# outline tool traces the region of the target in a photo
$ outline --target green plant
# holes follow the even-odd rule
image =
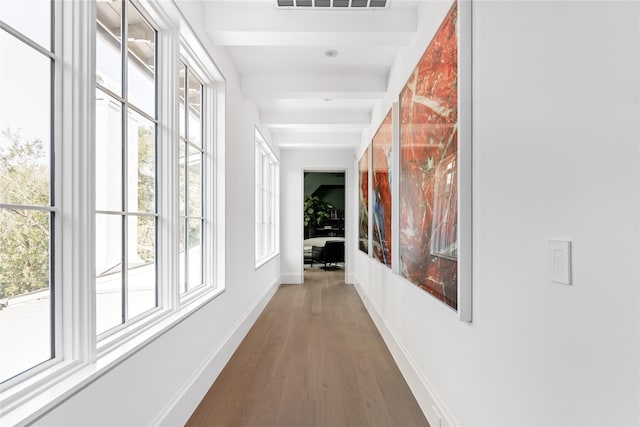
[[[41,290],[49,286],[50,213],[8,206],[0,209],[0,294],[1,299]],[[39,139],[28,140],[21,138],[20,133],[7,128],[1,131],[0,140],[0,202],[9,205],[29,204],[46,207],[49,203],[49,174],[47,154],[43,141]]]
[[[305,227],[312,225],[322,225],[325,219],[330,218],[330,211],[333,207],[332,205],[322,201],[316,196],[309,195],[305,197],[304,204],[304,223]]]

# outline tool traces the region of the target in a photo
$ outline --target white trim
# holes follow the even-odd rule
[[[33,422],[66,399],[89,385],[157,339],[186,319],[224,291],[219,290],[206,298],[194,303],[187,308],[163,318],[161,322],[157,322],[143,332],[139,333],[100,357],[95,363],[80,366],[72,364],[68,367],[67,374],[57,378],[48,385],[46,392],[34,391],[27,395],[28,399],[21,405],[12,407],[2,415],[0,420],[2,425],[17,425],[28,424]]]
[[[187,46],[187,53],[193,57],[194,61],[200,68],[197,69],[203,78],[210,78],[213,80],[203,82],[206,84],[214,84],[220,82],[226,82],[226,79],[196,34],[191,26],[187,21],[179,8],[175,7],[175,12],[180,16],[180,43]]]
[[[197,407],[208,390],[214,382],[233,354],[279,288],[280,282],[276,279],[258,301],[254,307],[248,311],[223,339],[220,345],[210,353],[206,360],[168,401],[164,408],[149,425],[184,425]]]
[[[158,44],[158,61],[157,74],[158,86],[157,114],[159,124],[157,138],[157,168],[156,175],[158,191],[156,195],[158,208],[157,233],[158,260],[163,263],[157,267],[158,282],[158,306],[177,310],[179,306],[179,286],[174,285],[179,282],[179,252],[171,249],[178,247],[178,239],[176,223],[180,223],[178,201],[177,177],[178,171],[177,159],[179,155],[178,151],[177,136],[179,110],[177,97],[178,75],[177,61],[172,60],[178,56],[180,49],[177,31],[159,29],[157,34]]]
[[[64,52],[65,68],[70,61],[72,74],[66,74],[63,88],[68,88],[63,95],[66,108],[63,112],[63,140],[73,144],[61,144],[62,160],[70,163],[64,166],[62,185],[68,191],[63,191],[62,210],[72,214],[63,217],[63,227],[66,234],[63,243],[63,279],[73,290],[62,295],[64,309],[62,321],[66,322],[64,334],[65,341],[64,346],[65,358],[73,358],[85,363],[91,363],[96,359],[95,308],[95,216],[93,210],[95,203],[95,186],[94,175],[95,165],[94,144],[86,142],[95,140],[95,50],[96,8],[94,3],[62,2],[64,10],[63,19],[73,17],[71,24],[65,22],[64,51],[72,52],[68,58]],[[93,36],[78,40],[79,35],[88,33]],[[70,33],[67,26],[72,28]]]
[[[281,283],[286,284],[303,284],[303,273],[281,273],[280,278]]]
[[[201,100],[201,171],[200,181],[201,191],[201,217],[202,221],[200,262],[202,266],[202,284],[182,294],[180,292],[184,283],[180,283],[181,278],[177,275],[174,280],[179,284],[177,288],[179,304],[186,304],[204,289],[216,288],[215,271],[211,264],[205,260],[213,260],[215,256],[214,244],[216,237],[214,224],[215,220],[216,206],[214,202],[217,181],[215,158],[215,113],[214,109],[216,93],[215,86],[215,80],[202,64],[195,52],[203,50],[199,45],[194,48],[187,45],[184,37],[180,36],[178,63],[181,70],[186,66],[185,85],[187,89],[189,74],[196,78],[202,89]],[[183,221],[197,217],[189,216],[186,206],[184,215],[180,215],[178,208],[173,213],[178,219],[177,234],[184,225]],[[188,135],[177,137],[176,151],[181,150],[184,143],[190,146]],[[185,116],[188,114],[188,108],[189,100],[185,98]],[[178,161],[173,162],[176,168],[173,176],[178,176]],[[185,127],[189,133],[189,118],[185,117]],[[188,182],[188,171],[185,164],[185,182]],[[188,203],[189,194],[185,193],[185,199]],[[176,198],[175,206],[179,207],[179,202]],[[172,190],[179,186],[173,185]],[[186,261],[186,246],[185,248],[185,263]],[[186,269],[187,278],[189,269]],[[175,128],[179,128],[178,122]],[[180,180],[176,179],[175,184]]]
[[[259,141],[265,149],[266,154],[273,160],[279,164],[279,159],[275,153],[275,151],[271,145],[266,139],[258,127],[259,126],[255,126],[255,136]]]
[[[104,339],[98,345],[96,336],[95,267],[95,87],[95,61],[96,5],[95,1],[73,2],[55,1],[56,31],[55,104],[51,106],[54,113],[55,175],[55,227],[56,333],[57,357],[6,382],[0,388],[0,423],[9,425],[30,423],[122,362],[224,292],[225,284],[225,197],[224,188],[226,83],[208,55],[199,56],[205,69],[210,71],[210,94],[205,101],[212,109],[210,142],[211,176],[207,176],[211,200],[209,224],[214,238],[210,240],[211,249],[208,253],[213,265],[212,280],[214,286],[199,289],[180,306],[175,295],[177,271],[175,260],[178,251],[168,250],[177,246],[172,228],[177,217],[177,192],[173,148],[178,135],[177,128],[178,101],[173,88],[177,87],[177,60],[179,56],[179,29],[184,20],[173,3],[142,0],[132,0],[144,16],[152,22],[158,34],[157,99],[158,106],[157,146],[158,250],[158,307],[132,320],[131,327],[122,327],[104,335]],[[191,48],[207,51],[199,44]],[[198,40],[191,34],[189,40]]]
[[[301,169],[302,184],[301,182],[301,199],[304,204],[305,194],[305,172],[324,173],[344,173],[345,179],[345,183],[344,188],[345,192],[344,223],[344,234],[345,244],[344,257],[345,255],[344,268],[345,273],[344,277],[345,283],[348,283],[349,274],[349,243],[351,239],[349,237],[350,228],[348,219],[350,214],[348,201],[350,200],[351,194],[350,185],[350,177],[349,168],[345,167],[338,167],[334,168],[328,167],[303,167]],[[304,283],[304,213],[301,205],[300,210],[302,214],[300,218],[301,235],[303,238],[300,244],[300,252],[301,279],[300,283]]]
[[[55,179],[55,200],[54,273],[55,357],[39,366],[33,367],[0,386],[0,417],[4,421],[6,415],[23,409],[23,404],[29,406],[35,397],[43,395],[56,382],[61,381],[78,367],[95,359],[95,339],[93,318],[87,314],[93,312],[93,248],[92,239],[93,213],[89,206],[94,194],[92,180],[81,179],[93,165],[92,145],[85,142],[93,139],[93,91],[84,90],[89,85],[93,85],[95,80],[93,39],[84,37],[85,33],[95,28],[95,10],[92,2],[55,2],[55,50],[64,55],[55,57],[54,103],[52,107],[54,132],[52,136],[56,154],[53,166]],[[89,242],[87,249],[80,249]]]
[[[214,288],[223,291],[226,287],[225,259],[226,249],[226,199],[225,195],[226,147],[226,114],[227,110],[226,97],[226,81],[220,80],[212,86],[211,99],[207,99],[207,105],[213,109],[213,120],[211,134],[213,147],[209,154],[212,158],[213,169],[211,177],[213,181],[211,187],[213,194],[210,201],[213,205],[209,226],[214,237],[211,248],[213,257],[211,264],[213,271],[211,277],[214,283]]]
[[[204,85],[203,100],[203,111],[208,111],[209,122],[205,124],[202,137],[204,142],[208,140],[209,146],[204,149],[204,160],[208,167],[204,169],[204,182],[207,186],[202,190],[208,194],[203,206],[205,216],[203,236],[210,236],[205,242],[209,262],[205,268],[205,292],[222,292],[225,288],[225,159],[226,123],[226,79],[180,10],[174,5],[173,10],[179,17],[180,26],[179,37],[179,51],[178,58],[182,55],[188,65],[196,71],[196,75]],[[182,298],[180,304],[187,305],[198,298],[199,290]]]
[[[257,261],[256,260],[255,270],[257,270],[261,267],[266,264],[273,259],[279,255],[279,253],[278,252],[274,252],[267,256]]]
[[[357,282],[356,278],[354,274],[349,274],[347,280],[346,284],[353,285],[355,285]]]
[[[398,99],[396,98],[391,107],[392,109],[392,173],[391,194],[397,196],[392,198],[392,262],[391,269],[394,274],[400,275],[400,257],[399,253],[400,239],[400,203],[399,199],[400,189],[400,181],[399,177],[400,167],[400,111]]]
[[[473,245],[472,236],[472,184],[472,74],[472,0],[458,0],[458,143],[458,160],[459,164],[458,189],[458,291],[457,296],[458,316],[461,321],[472,322],[472,279],[473,275],[472,264]]]
[[[395,243],[397,233],[393,233],[396,217],[394,209],[397,204],[397,198],[392,197],[391,227],[392,233],[391,244],[392,248],[391,255],[391,267],[382,261],[377,259],[374,252],[373,238],[375,234],[375,218],[373,213],[375,210],[375,202],[374,198],[376,193],[375,188],[375,168],[374,161],[375,155],[374,140],[380,131],[388,115],[391,115],[391,127],[392,131],[391,135],[392,163],[389,173],[390,177],[394,177],[395,164],[399,157],[396,150],[396,127],[398,127],[396,121],[396,116],[399,112],[395,101],[389,108],[384,116],[380,121],[373,135],[370,139],[371,157],[371,171],[370,178],[371,180],[369,198],[371,199],[371,207],[369,216],[371,225],[371,248],[370,253],[372,258],[378,262],[384,267],[393,271],[393,266],[397,264],[395,261],[394,251],[397,251]],[[391,195],[400,193],[395,191],[400,179],[391,179]]]
[[[279,160],[273,149],[261,133],[256,125],[254,131],[254,257],[256,270],[279,254],[279,249],[280,240],[279,236],[280,228],[279,210],[280,201],[279,181],[280,169]],[[265,189],[270,196],[269,203],[273,203],[271,209],[266,218],[270,229],[266,237],[264,234],[264,226],[265,222],[264,211],[265,207],[263,197]],[[265,158],[269,167],[265,175]],[[260,176],[258,176],[258,159],[260,163]],[[265,238],[267,246],[266,250],[263,254]],[[268,182],[263,182],[266,174]]]
[[[392,328],[387,324],[371,302],[359,281],[355,279],[355,288],[366,309],[381,335],[420,407],[430,425],[444,427],[461,425],[455,419],[448,408],[444,403],[429,380],[420,369]]]

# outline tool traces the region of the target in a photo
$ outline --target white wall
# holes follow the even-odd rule
[[[438,411],[447,425],[638,425],[640,421],[639,281],[640,240],[640,3],[600,1],[540,2],[476,1],[473,10],[473,323],[461,322],[439,302],[364,255],[356,254],[355,271],[358,288],[432,425],[437,425]],[[373,132],[399,91],[447,10],[447,3],[424,4],[420,19],[421,39],[399,57],[391,75],[388,98],[374,114]],[[571,239],[573,246],[573,284],[569,286],[550,283],[548,267],[548,240],[556,238]]]
[[[353,269],[354,250],[356,239],[352,237],[352,231],[356,226],[356,212],[357,206],[352,184],[357,177],[354,171],[354,151],[349,149],[300,149],[282,148],[280,158],[280,180],[281,204],[280,208],[281,234],[280,246],[281,268],[281,282],[295,284],[303,282],[302,248],[303,234],[303,218],[302,214],[303,200],[303,170],[328,171],[346,171],[345,182],[346,201],[345,212],[345,220],[347,241],[345,249],[346,257],[346,271],[349,275]]]
[[[225,50],[208,48],[227,81],[226,102],[226,229],[218,230],[226,234],[226,291],[202,308],[119,365],[62,403],[35,423],[39,425],[82,426],[99,425],[122,426],[139,426],[160,423],[167,425],[180,425],[184,424],[246,333],[279,282],[279,257],[275,258],[256,271],[254,267],[254,150],[254,126],[260,122],[258,112],[253,104],[243,98],[239,88],[238,75]],[[204,35],[200,3],[186,2],[180,6],[195,30]],[[268,139],[270,134],[262,132]]]

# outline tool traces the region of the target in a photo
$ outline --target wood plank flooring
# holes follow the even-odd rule
[[[425,418],[353,286],[344,284],[344,271],[307,270],[304,285],[282,285],[278,290],[189,420],[186,426],[239,426],[317,427],[397,426],[401,427],[429,426]]]

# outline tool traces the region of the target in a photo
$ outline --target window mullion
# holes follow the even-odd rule
[[[0,31],[5,31],[22,42],[26,44],[33,49],[55,61],[59,59],[58,55],[37,43],[13,28],[9,25],[1,21],[0,22]],[[55,28],[54,31],[58,31]]]
[[[184,116],[185,140],[185,155],[185,186],[184,190],[185,194],[184,198],[185,202],[184,210],[185,214],[184,247],[184,282],[185,293],[189,292],[189,219],[190,215],[189,208],[189,160],[190,154],[189,133],[190,129],[189,116],[189,110],[190,106],[189,99],[189,67],[185,65],[185,71],[184,82],[185,90],[184,94],[185,104]]]
[[[201,148],[202,148],[198,155],[200,159],[200,221],[200,285],[206,284],[207,280],[205,272],[205,258],[207,243],[208,240],[205,231],[204,217],[207,215],[206,204],[207,199],[205,190],[206,186],[205,175],[206,163],[205,165],[204,150],[205,144],[203,128],[204,120],[204,111],[206,111],[204,107],[204,90],[203,90],[200,97],[201,113],[201,126],[200,130]]]
[[[56,152],[61,154],[54,160],[61,166],[56,176],[56,205],[62,214],[56,215],[59,232],[55,238],[65,256],[56,262],[61,271],[56,273],[63,291],[58,297],[59,318],[62,322],[61,348],[66,360],[74,360],[83,363],[91,363],[96,359],[95,284],[95,177],[93,173],[95,169],[94,145],[85,143],[94,140],[95,92],[94,84],[95,64],[85,59],[94,57],[95,47],[95,2],[59,2],[55,1],[54,12],[58,26],[55,50],[63,59],[57,68],[56,87],[67,88],[61,95],[57,110],[61,113],[54,120],[58,124]],[[59,18],[69,19],[70,25],[61,26]]]
[[[162,309],[177,310],[180,291],[180,279],[179,266],[180,262],[179,245],[179,229],[183,221],[179,214],[179,161],[181,142],[179,136],[176,143],[179,125],[179,103],[175,94],[179,92],[177,78],[179,71],[179,40],[176,33],[169,31],[156,32],[156,88],[158,95],[156,101],[157,120],[164,125],[156,127],[156,168],[156,201],[158,220],[156,250],[158,306]]]
[[[121,23],[121,33],[122,37],[121,46],[121,78],[122,84],[121,89],[122,93],[121,124],[122,134],[121,138],[122,156],[122,209],[124,213],[121,218],[122,221],[121,226],[122,233],[121,242],[122,247],[121,258],[121,324],[125,325],[128,319],[128,274],[127,276],[129,255],[128,252],[128,241],[129,235],[128,231],[129,193],[128,158],[129,144],[128,137],[129,115],[127,98],[128,96],[128,33],[127,16],[129,4],[127,0],[122,0]]]

